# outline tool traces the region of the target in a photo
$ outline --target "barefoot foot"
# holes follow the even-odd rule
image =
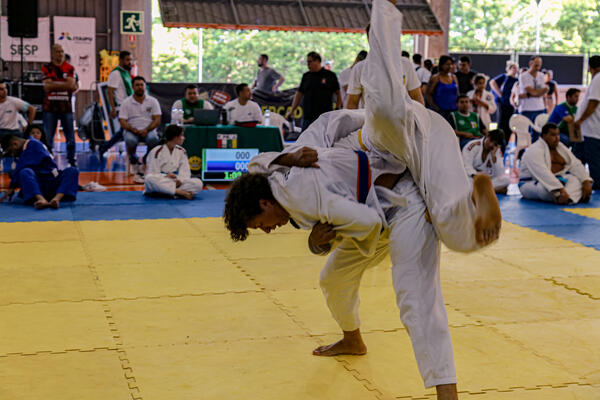
[[[329,345],[321,346],[313,350],[313,355],[318,356],[325,356],[348,355],[363,355],[367,353],[367,349],[366,345],[362,342],[362,338],[360,341],[352,341],[346,338]]]
[[[40,210],[46,208],[50,206],[50,204],[47,200],[43,199],[38,199],[34,204],[35,209]]]
[[[475,223],[475,236],[478,243],[485,246],[498,239],[500,231],[502,218],[497,198],[490,178],[486,175],[475,175],[473,181],[473,193],[472,198],[475,205],[477,215]]]
[[[53,199],[49,202],[49,207],[53,208],[54,209],[58,209],[60,206],[60,202],[57,198]]]
[[[176,189],[176,195],[177,195],[184,198],[188,200],[193,200],[194,196],[194,194],[188,191],[183,190],[179,189]]]

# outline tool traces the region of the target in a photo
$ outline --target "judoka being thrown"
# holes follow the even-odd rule
[[[234,240],[245,240],[250,227],[268,232],[291,221],[294,226],[313,231],[309,237],[309,247],[313,253],[331,253],[321,273],[320,282],[329,309],[343,331],[343,340],[314,350],[314,355],[366,354],[366,347],[360,335],[359,300],[358,291],[362,274],[368,267],[376,265],[390,252],[394,287],[401,318],[409,333],[420,372],[426,387],[436,386],[439,399],[456,399],[456,376],[452,347],[439,277],[440,239],[451,249],[466,252],[478,249],[496,240],[500,232],[501,216],[490,177],[477,174],[471,183],[465,172],[455,134],[449,124],[440,116],[411,101],[402,82],[400,39],[401,32],[400,15],[396,8],[386,0],[374,0],[370,42],[371,51],[365,67],[365,111],[336,111],[324,115],[302,134],[298,148],[286,149],[285,154],[263,153],[251,160],[248,174],[235,181],[226,199],[224,221]]]

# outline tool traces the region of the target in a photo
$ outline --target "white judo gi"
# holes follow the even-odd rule
[[[174,196],[176,189],[176,181],[166,176],[169,172],[175,174],[182,183],[179,189],[195,194],[201,191],[203,187],[202,181],[197,178],[192,178],[186,151],[183,147],[176,145],[172,152],[169,149],[165,143],[156,147],[151,150],[146,159],[147,165],[145,180],[144,194],[157,193],[161,193]]]
[[[342,330],[351,331],[360,328],[359,293],[360,281],[365,270],[378,264],[390,253],[392,262],[392,277],[401,319],[409,333],[420,372],[426,387],[457,382],[445,307],[441,290],[439,271],[440,247],[432,225],[425,218],[426,207],[417,187],[407,171],[391,191],[382,187],[371,187],[364,205],[357,201],[357,189],[361,175],[359,171],[356,153],[346,148],[357,148],[341,137],[338,142],[345,148],[321,149],[313,146],[319,153],[319,168],[289,168],[271,164],[280,153],[263,153],[253,158],[249,165],[249,171],[268,174],[274,197],[299,227],[309,230],[318,222],[333,224],[337,234],[330,255],[320,275],[320,284],[330,311]],[[373,182],[381,172],[400,172],[404,167],[400,164],[385,166],[381,159],[370,165],[382,165],[383,169],[371,168],[371,178]],[[340,127],[334,119],[330,121],[331,132]],[[336,132],[346,132],[347,124]],[[348,118],[336,121],[348,122]]]
[[[522,157],[520,175],[520,191],[524,198],[532,200],[555,202],[555,198],[551,191],[563,188],[567,191],[572,202],[577,203],[581,200],[582,194],[582,183],[585,181],[593,182],[588,172],[578,158],[563,144],[559,142],[556,150],[566,163],[564,169],[555,174],[551,172],[551,158],[549,146],[544,139],[540,138],[528,148]]]
[[[510,183],[509,177],[505,175],[505,172],[502,153],[500,149],[497,149],[496,154],[489,153],[484,161],[482,158],[484,137],[468,142],[462,150],[463,163],[467,174],[470,178],[477,174],[487,174],[491,178],[494,189],[499,189],[507,187]]]

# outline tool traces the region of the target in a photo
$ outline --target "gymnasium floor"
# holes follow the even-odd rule
[[[307,233],[286,226],[268,235],[254,232],[245,243],[230,242],[220,217],[225,191],[204,190],[195,201],[147,199],[137,192],[123,172],[116,167],[112,177],[90,170],[94,180],[122,178],[120,191],[80,194],[77,203],[58,210],[35,211],[18,204],[0,206],[0,399],[88,400],[125,399],[434,399],[434,391],[423,388],[406,331],[402,328],[394,302],[388,260],[365,274],[361,290],[363,330],[369,353],[362,357],[317,358],[311,355],[312,348],[338,339],[338,330],[325,305],[318,284],[318,273],[325,259],[310,255],[306,247]],[[461,399],[600,399],[600,196],[595,193],[591,204],[564,208],[521,200],[513,196],[500,198],[505,221],[500,241],[484,251],[466,256],[444,250],[442,257],[442,282],[450,319]]]

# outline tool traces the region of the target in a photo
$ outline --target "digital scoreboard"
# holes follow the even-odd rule
[[[251,158],[259,153],[259,149],[233,149],[229,148],[209,149],[206,148],[202,150],[202,181],[231,181],[235,179],[248,171],[248,164]]]

